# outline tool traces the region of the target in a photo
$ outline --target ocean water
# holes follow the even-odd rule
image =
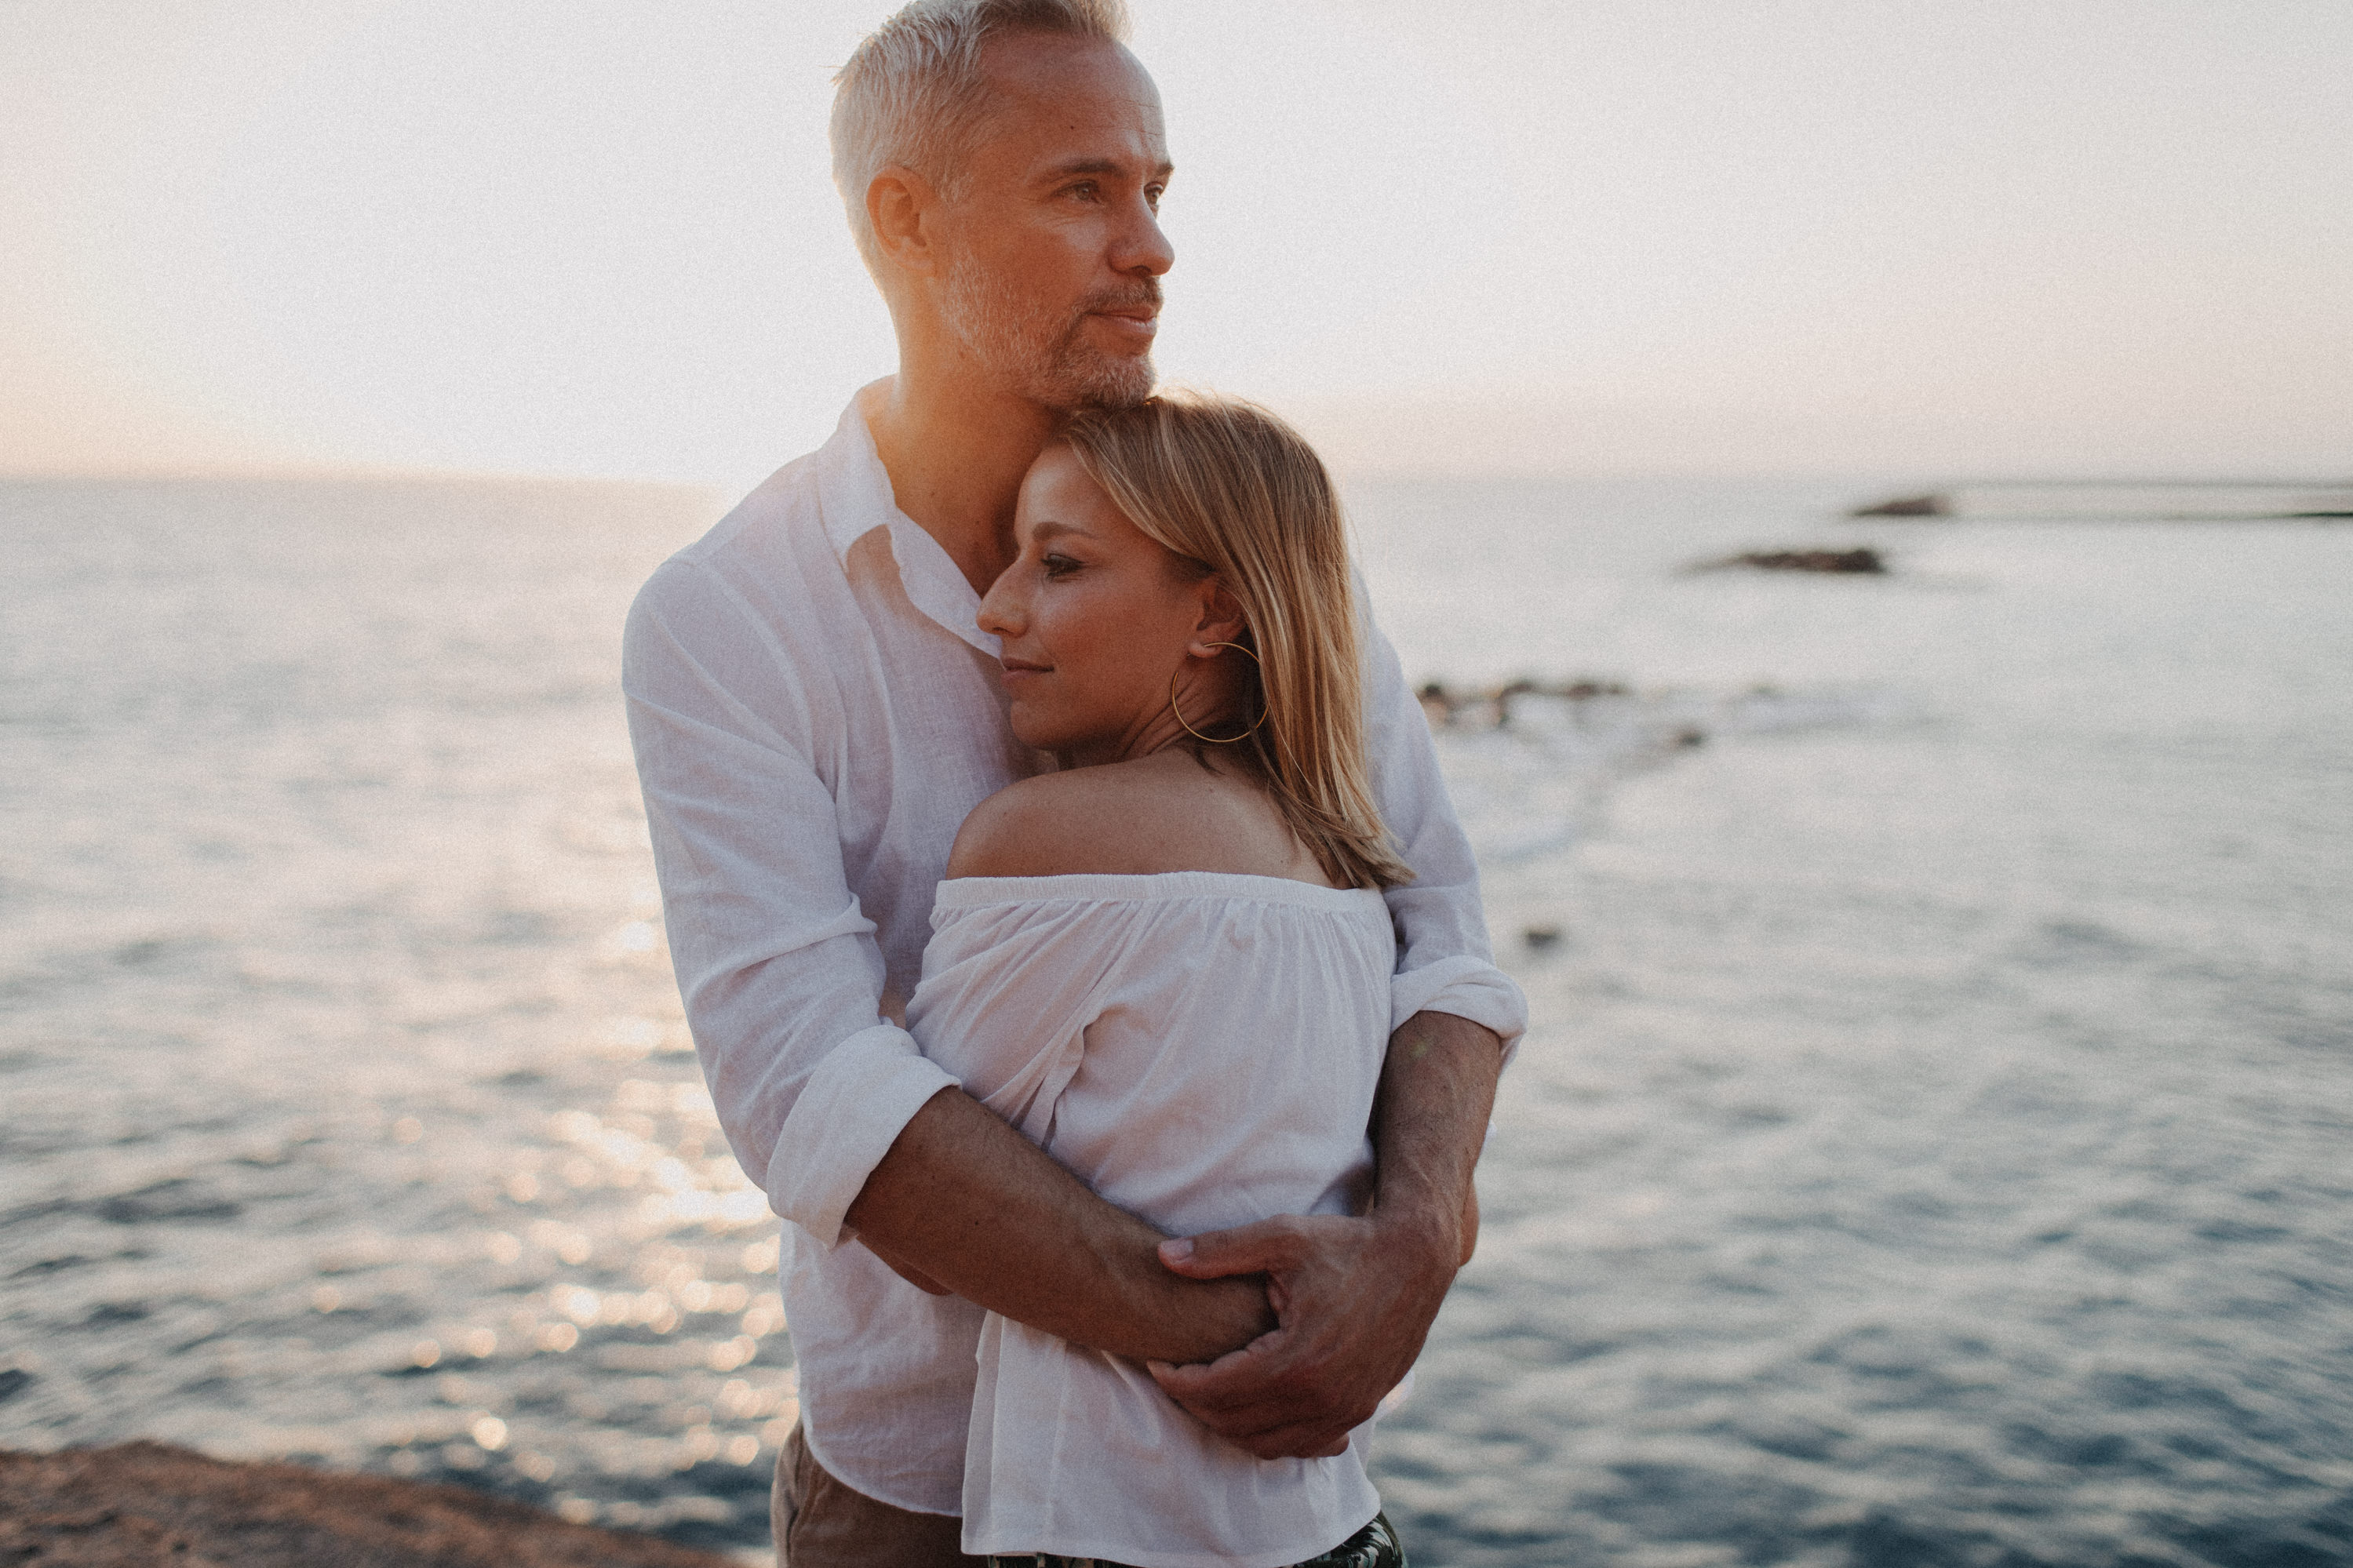
[[[2323,523],[1839,522],[1839,509],[1903,487],[1877,475],[1851,484],[1616,481],[1358,485],[1351,492],[1369,584],[1410,673],[1464,689],[1583,678],[1620,690],[1465,707],[1439,746],[1484,864],[1498,945],[1535,1009],[1481,1173],[1486,1229],[1379,1449],[1382,1490],[1423,1565],[1957,1564],[2297,1568],[2353,1559],[2353,529]],[[492,1487],[588,1519],[752,1553],[765,1542],[767,1469],[797,1408],[770,1218],[718,1137],[679,1017],[613,677],[620,615],[645,572],[722,510],[721,497],[620,486],[449,483],[0,484],[0,1446],[43,1447],[144,1437]],[[1893,574],[1844,579],[1678,570],[1735,548],[1874,543]]]

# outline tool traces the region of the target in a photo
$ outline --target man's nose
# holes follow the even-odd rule
[[[1156,215],[1148,204],[1139,199],[1128,221],[1116,237],[1111,262],[1113,269],[1128,275],[1157,277],[1170,270],[1175,258],[1173,247],[1159,226]]]

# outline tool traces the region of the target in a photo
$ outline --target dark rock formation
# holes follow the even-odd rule
[[[1871,505],[1852,509],[1847,515],[1855,518],[1879,517],[1896,518],[1938,518],[1952,515],[1951,503],[1946,496],[1936,492],[1918,495],[1894,498]]]
[[[1494,689],[1456,689],[1438,681],[1427,682],[1417,693],[1426,717],[1434,726],[1460,728],[1509,728],[1513,700],[1529,695],[1584,701],[1598,698],[1629,696],[1630,689],[1619,682],[1583,679],[1562,682],[1546,682],[1523,679]]]
[[[1692,571],[1712,571],[1745,567],[1773,571],[1841,574],[1885,574],[1889,569],[1880,553],[1868,546],[1843,550],[1822,549],[1747,552],[1693,566]]]
[[[0,1563],[37,1563],[47,1568],[735,1568],[729,1559],[646,1537],[571,1524],[531,1506],[457,1488],[313,1470],[290,1464],[230,1464],[171,1446],[138,1442],[113,1447],[34,1454],[0,1451]]]

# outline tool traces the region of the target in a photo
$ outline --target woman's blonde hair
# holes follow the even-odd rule
[[[1288,823],[1335,883],[1359,888],[1397,886],[1413,877],[1393,848],[1372,795],[1366,749],[1359,617],[1342,514],[1328,473],[1308,443],[1272,413],[1246,401],[1206,395],[1163,393],[1133,408],[1087,411],[1073,418],[1061,434],[1083,469],[1140,531],[1176,554],[1195,575],[1216,574],[1238,603],[1248,628],[1241,637],[1256,655],[1252,683],[1266,717],[1251,736],[1229,748],[1256,769]]]

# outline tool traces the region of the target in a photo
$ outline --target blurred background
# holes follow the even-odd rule
[[[1163,374],[1262,398],[1302,422],[1342,473],[1375,605],[1427,705],[1486,879],[1497,947],[1535,1006],[1481,1176],[1488,1226],[1380,1449],[1382,1490],[1423,1564],[2294,1565],[2353,1562],[2353,12],[2334,2],[1331,4],[1136,0],[1136,48],[1161,83],[1176,163]],[[619,620],[638,582],[772,468],[818,444],[892,347],[826,174],[828,79],[884,5],[0,0],[0,1447],[37,1449],[141,1437],[491,1488],[586,1520],[756,1554],[774,1447],[797,1413],[772,1220],[717,1133],[678,1011],[616,686]]]

